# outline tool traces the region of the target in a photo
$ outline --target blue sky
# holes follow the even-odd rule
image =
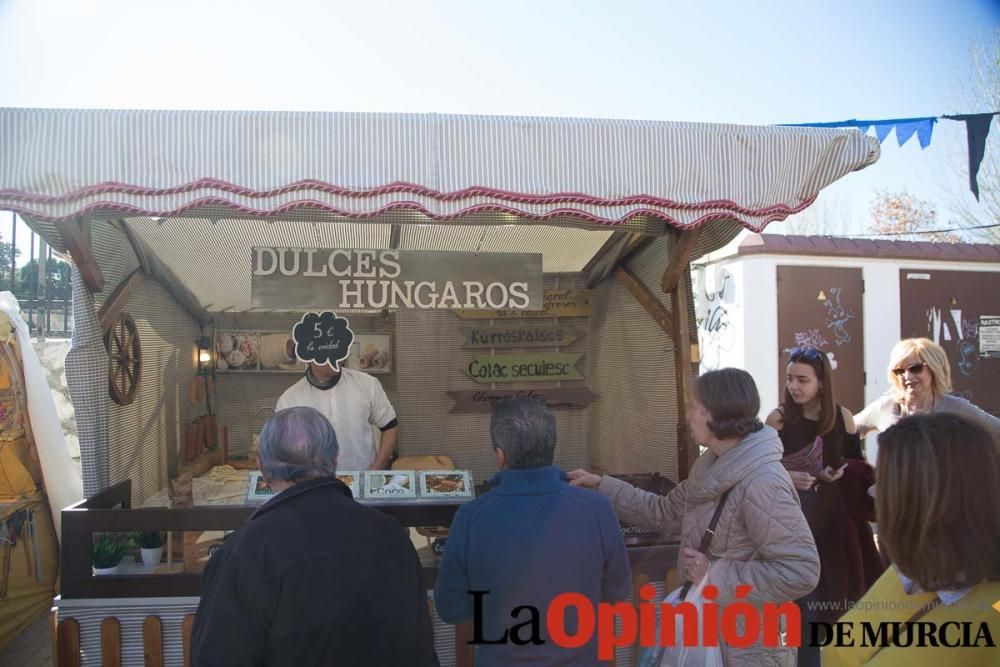
[[[968,75],[968,48],[975,39],[987,39],[1000,22],[1000,1],[923,2],[842,0],[834,3],[776,1],[638,2],[515,0],[504,2],[367,0],[363,2],[289,0],[274,2],[67,0],[0,0],[0,106],[391,111],[606,117],[761,124],[920,116],[985,110],[956,107],[955,80]],[[890,135],[879,164],[844,180],[822,195],[815,214],[835,216],[846,231],[859,231],[867,222],[868,205],[875,189],[904,190],[935,201],[946,191],[965,188],[965,176],[952,168],[952,154],[965,148],[964,125],[944,120],[936,126],[933,145],[922,152],[914,139],[900,150]]]

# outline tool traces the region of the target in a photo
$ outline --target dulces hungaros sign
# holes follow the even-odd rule
[[[410,308],[424,309],[538,310],[542,308],[542,255],[536,254],[487,253],[389,250],[254,247],[252,251],[252,307],[287,310],[309,309]]]

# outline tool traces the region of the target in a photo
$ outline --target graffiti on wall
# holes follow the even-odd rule
[[[795,348],[812,347],[822,351],[830,345],[819,329],[806,329],[808,330],[794,332],[794,348],[789,348],[783,350],[784,355],[789,357]],[[835,352],[830,351],[823,352],[829,360],[832,369],[836,370],[838,366]]]
[[[970,376],[974,374],[979,361],[978,342],[978,333],[979,325],[977,320],[963,318],[961,308],[950,307],[945,309],[933,307],[927,309],[928,337],[936,343],[940,345],[946,342],[956,343],[958,357],[957,368],[963,375]]]
[[[795,347],[801,348],[804,347],[813,347],[818,349],[822,349],[830,345],[818,329],[808,329],[807,331],[794,332]]]
[[[825,303],[828,313],[827,327],[832,333],[838,346],[851,342],[852,338],[846,328],[846,323],[855,318],[855,313],[847,309],[841,302],[841,295],[842,289],[837,287],[829,288],[830,297],[826,299]]]
[[[695,307],[702,369],[713,370],[729,365],[724,358],[736,345],[737,332],[730,312],[736,303],[736,281],[727,269],[714,267],[702,267],[692,273],[695,301]]]

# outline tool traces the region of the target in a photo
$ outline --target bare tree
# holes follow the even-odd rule
[[[956,217],[956,225],[967,229],[970,237],[981,242],[1000,243],[1000,226],[981,229],[968,229],[992,225],[1000,225],[1000,128],[995,120],[987,141],[986,151],[978,175],[980,195],[978,204],[967,190],[947,192],[945,200]],[[955,76],[953,97],[956,108],[954,113],[968,113],[991,112],[1000,110],[1000,25],[970,47],[969,55],[971,68],[970,76]],[[955,168],[965,175],[968,169],[968,154],[965,144],[955,147],[950,157]]]
[[[934,232],[939,226],[937,222],[937,210],[931,203],[913,196],[906,192],[893,192],[881,191],[876,194],[871,207],[871,232],[897,240],[908,240],[956,243],[964,241],[960,236],[952,232]]]

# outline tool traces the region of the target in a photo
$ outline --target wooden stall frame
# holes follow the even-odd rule
[[[131,509],[131,480],[126,480],[63,511],[62,575],[62,599],[92,598],[198,597],[203,576],[199,573],[93,576],[90,567],[90,548],[93,533],[144,530],[189,531],[235,529],[244,524],[256,508],[252,506],[219,506],[183,509],[151,508]],[[663,581],[669,588],[676,587],[676,564],[680,544],[671,542],[628,547],[628,554],[635,582]],[[371,506],[397,519],[403,526],[450,525],[459,503],[426,503],[418,505],[397,505],[384,503]],[[79,622],[71,617],[58,620],[54,609],[49,618],[53,641],[53,662],[58,666],[80,664]],[[162,628],[158,618],[143,623],[143,641],[146,664],[162,664]],[[116,664],[113,657],[120,656],[120,623],[110,615],[101,625],[101,651],[108,664]],[[455,626],[456,667],[471,667],[474,659],[471,622]],[[185,664],[190,664],[190,636],[195,615],[189,614],[182,620]],[[437,566],[423,568],[424,585],[431,591],[436,581]]]
[[[150,530],[179,532],[214,530],[234,530],[242,526],[255,510],[255,506],[213,506],[182,509],[158,508],[130,508],[131,480],[125,480],[90,498],[66,508],[61,515],[63,538],[61,548],[62,576],[61,594],[64,599],[106,597],[170,597],[199,595],[202,575],[198,573],[93,576],[91,569],[91,546],[93,533]],[[405,527],[421,526],[450,525],[461,503],[441,501],[402,505],[387,503],[370,505],[395,518]]]
[[[629,239],[618,258],[612,271],[615,276],[645,310],[673,343],[677,405],[677,446],[678,452],[677,467],[679,481],[686,478],[698,455],[698,447],[689,436],[686,424],[688,407],[693,395],[693,358],[687,307],[689,293],[690,259],[700,236],[700,228],[682,231],[674,230],[668,236],[670,245],[667,265],[660,286],[663,292],[669,294],[673,307],[669,311],[650,288],[643,283],[625,264],[625,260],[644,244],[641,237]]]

